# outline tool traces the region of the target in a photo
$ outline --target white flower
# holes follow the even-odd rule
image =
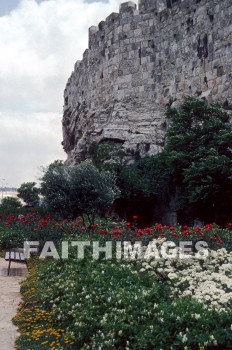
[[[200,314],[194,314],[194,318],[197,319],[199,319],[201,317]]]
[[[182,342],[185,343],[186,342],[188,338],[187,337],[185,333],[182,338]]]
[[[206,309],[215,309],[218,311],[226,310],[229,306],[232,295],[232,254],[228,253],[225,248],[215,251],[211,251],[207,259],[202,262],[197,259],[173,260],[166,261],[163,259],[156,260],[152,257],[148,268],[153,270],[152,275],[157,276],[157,272],[170,279],[171,283],[171,294],[176,297],[186,296],[189,295],[201,302],[203,302]],[[158,246],[158,240],[156,240],[157,246]],[[176,278],[177,281],[173,282]]]

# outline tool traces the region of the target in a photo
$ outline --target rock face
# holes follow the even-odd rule
[[[165,114],[168,106],[176,106],[188,95],[206,98],[209,102],[218,101],[230,107],[232,103],[232,11],[231,0],[141,0],[138,11],[134,2],[122,3],[119,13],[113,13],[97,26],[89,28],[89,48],[84,52],[82,60],[77,62],[65,89],[64,95],[63,146],[68,155],[67,164],[74,164],[88,157],[91,147],[101,142],[108,141],[120,143],[129,157],[136,152],[141,155],[157,153],[163,146],[167,124]]]

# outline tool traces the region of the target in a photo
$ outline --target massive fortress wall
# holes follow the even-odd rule
[[[232,104],[232,47],[232,9],[231,0],[141,0],[138,11],[134,2],[122,3],[119,13],[113,13],[97,26],[89,28],[89,48],[84,52],[82,60],[77,62],[65,89],[64,96],[65,101],[63,122],[64,148],[68,155],[67,163],[75,163],[88,157],[89,150],[94,144],[108,140],[122,143],[129,157],[136,152],[141,155],[154,153],[160,150],[164,143],[164,137],[167,125],[165,117],[165,113],[167,106],[179,104],[186,95],[206,97],[210,102],[218,100],[228,105]]]

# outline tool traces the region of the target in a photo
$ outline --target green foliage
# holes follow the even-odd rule
[[[26,241],[28,237],[26,232],[23,227],[19,228],[18,226],[16,230],[11,227],[0,227],[0,249],[3,250],[19,247],[23,247],[24,241]]]
[[[39,201],[39,195],[40,191],[39,188],[35,187],[37,183],[33,182],[27,182],[22,184],[21,185],[17,190],[18,192],[18,197],[22,199],[27,205],[31,206],[35,207],[34,206],[38,205]]]
[[[121,191],[121,197],[128,202],[126,207],[130,207],[135,205],[134,212],[140,212],[140,216],[144,216],[148,213],[147,204],[154,209],[155,205],[160,208],[167,203],[170,195],[169,179],[172,171],[171,167],[167,166],[166,160],[163,155],[163,152],[154,156],[143,158],[133,164],[126,166],[122,166],[118,172],[117,184]],[[135,211],[137,206],[140,211]]]
[[[118,183],[120,188],[122,192],[122,196],[125,198],[132,199],[138,197],[146,197],[146,196],[148,192],[148,188],[149,184],[145,181],[143,172],[137,166],[131,165],[132,166],[122,167],[118,179]]]
[[[68,223],[53,219],[48,215],[41,215],[35,212],[27,212],[22,210],[15,213],[16,215],[12,214],[4,217],[1,211],[0,218],[0,249],[6,249],[12,247],[23,247],[25,241],[39,241],[41,245],[45,243],[44,242],[53,240],[55,243],[63,238],[64,234],[67,234],[70,230],[70,226]]]
[[[64,166],[62,161],[56,160],[47,167],[42,169],[44,173],[41,179],[41,193],[44,198],[44,204],[51,212],[60,214],[64,217],[70,215],[69,204],[69,200],[71,191],[70,186],[68,179],[68,167]]]
[[[115,184],[115,177],[109,172],[101,171],[89,161],[85,161],[76,166],[69,167],[57,162],[53,163],[46,171],[42,179],[41,188],[41,192],[45,198],[45,202],[51,210],[67,216],[76,217],[79,215],[87,214],[91,224],[93,223],[95,215],[99,214],[101,215],[106,211],[108,207],[114,200],[118,194],[118,190]]]
[[[170,198],[178,196],[178,204],[176,209],[191,208],[194,216],[199,216],[208,221],[217,221],[224,215],[223,223],[229,220],[230,210],[228,204],[232,199],[232,129],[227,112],[217,104],[208,105],[206,101],[189,97],[185,99],[180,109],[169,109],[167,114],[170,120],[170,126],[167,133],[166,144],[162,152],[156,155],[142,159],[129,166],[122,166],[118,172],[118,183],[123,197],[129,199],[138,198],[142,201],[147,197],[153,198],[160,206],[165,205],[169,202]]]
[[[22,285],[23,304],[14,320],[21,333],[17,341],[17,348],[21,350],[29,348],[33,350],[62,349],[135,349],[171,349],[176,350],[193,349],[231,349],[232,344],[231,327],[232,311],[224,312],[209,311],[203,304],[187,297],[176,300],[171,298],[168,283],[164,281],[159,281],[147,274],[139,273],[136,266],[132,266],[127,263],[104,261],[94,261],[90,259],[79,260],[74,258],[62,261],[51,261],[40,262],[29,277]]]
[[[1,210],[6,209],[8,209],[12,211],[12,210],[22,207],[22,205],[18,198],[8,196],[8,197],[3,198],[1,204]]]
[[[173,186],[178,186],[180,193],[180,198],[184,206],[189,204],[196,208],[201,208],[206,205],[211,212],[218,213],[225,211],[228,203],[232,200],[232,129],[227,112],[217,104],[208,105],[206,101],[196,99],[188,97],[184,102],[179,111],[175,109],[169,110],[168,114],[171,120],[171,125],[167,134],[167,144],[164,151],[168,166],[172,167],[173,171],[171,182]]]
[[[69,173],[70,177],[69,181],[70,181],[71,194],[70,199],[70,207],[72,211],[76,216],[79,214],[87,214],[92,225],[93,221],[96,214],[103,215],[109,206],[114,200],[119,193],[117,188],[115,184],[116,179],[110,172],[102,171],[98,170],[90,161],[85,161],[77,166],[71,168]]]
[[[97,145],[93,145],[91,151],[90,149],[91,158],[93,162],[94,166],[95,165],[99,168],[105,170],[117,171],[118,166],[122,165],[123,161],[123,157],[126,155],[122,149],[122,144],[120,143],[106,141]]]

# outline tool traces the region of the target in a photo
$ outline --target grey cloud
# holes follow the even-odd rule
[[[36,113],[27,115],[9,114],[1,114],[0,145],[0,157],[1,171],[0,178],[5,178],[10,186],[18,186],[25,181],[33,181],[38,172],[38,166],[46,166],[56,159],[65,159],[65,154],[62,149],[61,142],[62,138],[61,131],[61,115],[49,113],[45,114]]]
[[[62,136],[61,123],[63,99],[63,92],[66,82],[72,71],[76,60],[81,58],[84,51],[87,47],[88,39],[88,28],[92,25],[96,25],[112,12],[118,11],[119,0],[111,0],[106,3],[101,2],[87,3],[83,0],[57,0],[41,1],[40,4],[34,0],[21,0],[17,7],[8,15],[0,17],[0,151],[0,177],[8,179],[9,184],[18,186],[21,182],[33,180],[39,165],[45,165],[58,158],[65,158],[61,144]],[[9,4],[14,5],[12,0]]]

